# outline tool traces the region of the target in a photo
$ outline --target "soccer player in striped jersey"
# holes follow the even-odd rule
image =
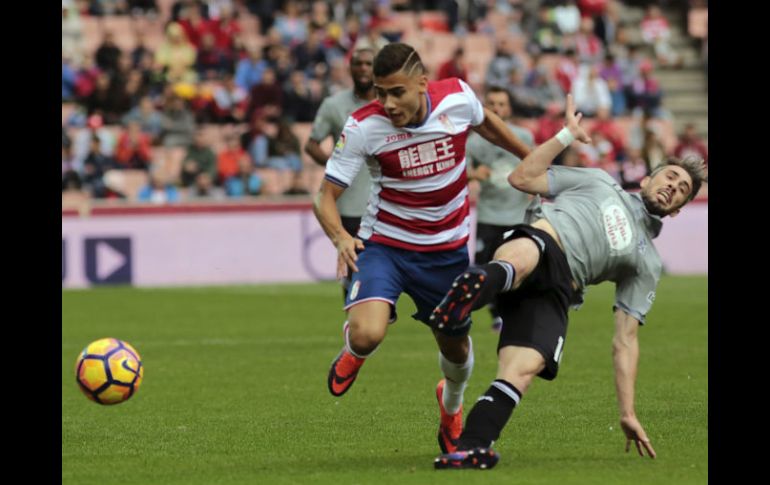
[[[384,339],[389,323],[396,321],[396,303],[401,293],[409,294],[418,308],[413,317],[430,327],[429,317],[456,277],[468,266],[469,206],[466,169],[465,146],[470,129],[523,159],[529,152],[528,147],[512,133],[503,120],[482,105],[469,86],[455,77],[430,83],[420,57],[412,47],[402,43],[393,43],[386,46],[375,56],[373,69],[376,99],[351,114],[326,166],[325,178],[314,203],[316,217],[338,251],[338,276],[343,277],[350,266],[353,274],[345,305],[347,320],[343,326],[344,344],[328,374],[329,391],[336,396],[344,394],[355,380],[362,365]],[[435,389],[440,411],[439,444],[443,452],[453,452],[462,429],[462,398],[474,362],[469,317],[465,326],[432,331],[439,348],[439,363],[443,376]],[[363,168],[369,170],[373,182],[367,208],[356,238],[345,231],[335,202]]]

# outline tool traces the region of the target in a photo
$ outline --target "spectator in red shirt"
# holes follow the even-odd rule
[[[283,102],[283,90],[277,80],[275,70],[271,68],[266,68],[263,73],[261,82],[253,87],[250,92],[250,101],[247,109],[246,116],[250,120],[257,109],[269,104],[282,106]]]
[[[623,159],[625,156],[625,144],[624,135],[621,129],[614,120],[610,116],[609,109],[601,108],[597,112],[595,122],[590,130],[591,137],[598,133],[611,143],[616,159]]]
[[[132,121],[128,123],[127,129],[120,136],[116,147],[115,158],[117,162],[116,167],[124,169],[136,169],[147,170],[151,162],[151,140],[149,135],[142,132],[140,123]]]
[[[464,51],[462,47],[458,47],[454,52],[452,58],[441,64],[438,70],[437,76],[437,80],[455,77],[467,82],[467,70],[464,64]]]
[[[577,77],[578,73],[578,67],[577,54],[575,50],[569,47],[565,52],[564,56],[562,56],[556,68],[556,79],[560,86],[563,93],[570,93],[572,88],[572,84]]]
[[[678,143],[674,151],[675,156],[681,159],[690,156],[695,156],[703,159],[708,164],[708,150],[706,145],[702,139],[697,134],[695,125],[689,122],[685,127],[684,133],[679,138]]]
[[[203,44],[203,38],[205,34],[216,34],[216,23],[203,17],[199,8],[196,4],[195,6],[189,6],[184,8],[181,14],[179,23],[183,28],[188,40],[196,49],[200,49]]]
[[[603,15],[607,7],[608,0],[578,0],[578,7],[581,13],[581,17],[595,17]]]
[[[536,127],[534,133],[535,143],[539,145],[553,137],[564,127],[563,116],[564,111],[562,107],[563,103],[553,102],[546,105],[545,112],[542,116],[538,118]],[[576,156],[576,151],[567,149],[558,155],[554,160],[553,165],[560,165],[565,163],[565,158],[569,152]]]
[[[228,178],[236,176],[240,171],[241,160],[245,159],[250,162],[248,155],[242,147],[239,139],[235,136],[230,135],[225,139],[226,147],[217,155],[217,172],[219,184],[224,183]]]
[[[554,102],[548,104],[546,107],[545,114],[538,119],[537,125],[534,134],[536,144],[541,144],[551,138],[562,129],[564,125],[563,120],[563,111],[561,105],[558,103]]]
[[[216,40],[213,33],[208,32],[202,35],[201,47],[198,52],[196,62],[196,66],[198,73],[200,79],[213,79],[227,71],[233,71],[233,65],[227,52],[216,45]]]
[[[237,46],[242,43],[241,38],[242,28],[230,6],[223,6],[219,13],[219,17],[214,28],[214,32],[216,39],[216,43],[217,47],[225,51],[232,57],[235,53]]]

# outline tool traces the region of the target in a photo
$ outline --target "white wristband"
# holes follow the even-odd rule
[[[554,137],[565,147],[570,146],[575,139],[570,131],[567,127],[563,127]]]

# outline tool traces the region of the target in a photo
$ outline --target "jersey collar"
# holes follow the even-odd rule
[[[432,112],[432,108],[431,99],[427,92],[423,94],[426,98],[427,109],[425,116],[421,122],[419,123],[406,125],[405,128],[415,129],[421,127],[427,120]]]
[[[637,192],[638,193],[629,193],[632,200],[636,201],[635,214],[636,219],[644,224],[647,230],[650,234],[652,238],[656,238],[659,234],[662,228],[662,220],[660,216],[649,213],[642,199],[641,194]]]

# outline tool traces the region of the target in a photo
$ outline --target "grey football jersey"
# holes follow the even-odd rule
[[[660,217],[650,214],[646,209],[640,195],[625,192],[608,173],[599,169],[554,166],[547,173],[550,202],[533,201],[527,212],[526,222],[530,223],[541,218],[547,219],[554,228],[562,242],[573,277],[581,289],[605,281],[616,282],[615,306],[642,322],[652,305],[662,270],[662,262],[652,242],[663,226]]]
[[[344,128],[344,124],[352,112],[368,103],[368,101],[358,98],[354,94],[352,89],[340,91],[340,92],[324,100],[319,108],[312,127],[310,138],[320,143],[328,136],[332,136],[336,143]],[[370,192],[371,178],[368,170],[360,170],[350,185],[337,201],[337,206],[341,216],[350,217],[362,217],[365,213]]]
[[[480,223],[504,226],[509,226],[523,222],[526,209],[529,203],[529,195],[514,188],[508,182],[508,176],[522,160],[504,149],[487,141],[474,131],[468,138],[467,147],[467,154],[472,161],[489,166],[491,170],[490,177],[479,184],[481,189],[477,205],[477,219]],[[529,147],[534,147],[534,138],[531,132],[527,129],[508,124],[512,132]]]

